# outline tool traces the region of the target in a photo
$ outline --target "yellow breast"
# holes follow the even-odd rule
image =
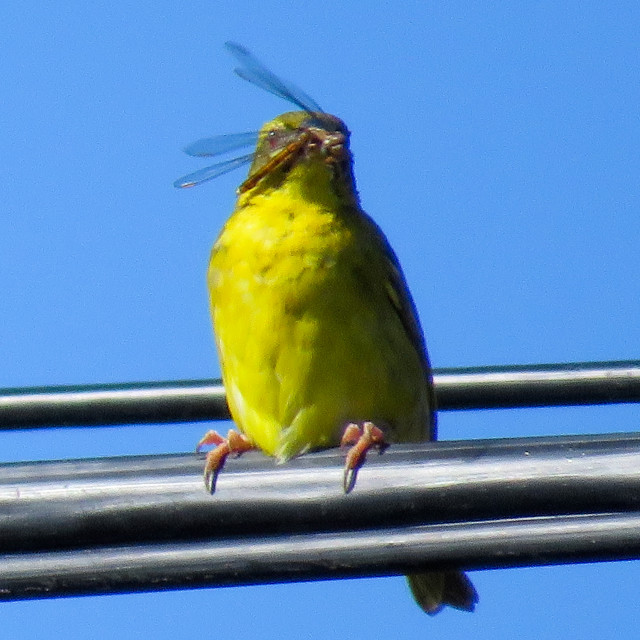
[[[390,440],[424,440],[429,418],[426,372],[389,297],[386,260],[359,210],[345,210],[337,199],[304,198],[296,188],[283,188],[242,201],[226,224],[213,249],[208,275],[212,315],[223,376],[231,412],[239,428],[265,452],[282,460],[311,449],[337,445],[346,423],[370,420],[389,428]]]

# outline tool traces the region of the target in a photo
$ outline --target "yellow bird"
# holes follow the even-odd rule
[[[239,45],[226,45],[241,62],[238,75],[298,105],[302,110],[284,114],[265,124],[257,136],[257,145],[247,180],[239,187],[236,207],[213,246],[208,272],[211,313],[229,408],[241,434],[231,431],[226,439],[211,431],[198,443],[217,445],[208,455],[204,477],[209,491],[214,491],[216,477],[227,455],[256,447],[281,462],[311,450],[352,444],[345,467],[344,491],[351,490],[367,449],[391,442],[418,442],[435,438],[435,404],[429,361],[417,313],[396,256],[378,225],[362,210],[355,185],[347,126],[339,119],[322,111],[315,101],[276,77]],[[434,614],[445,605],[472,611],[478,598],[464,572],[448,571],[407,576],[414,596],[426,613]],[[237,146],[233,137],[216,137],[197,142],[186,150],[193,155],[213,155]],[[191,186],[220,174],[240,164],[246,157],[198,171],[176,182],[176,186]],[[251,136],[243,136],[237,143],[246,143]]]

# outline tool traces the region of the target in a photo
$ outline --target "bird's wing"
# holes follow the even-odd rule
[[[366,215],[366,224],[371,225],[372,237],[376,238],[385,257],[386,261],[385,286],[387,295],[422,363],[428,383],[429,405],[431,410],[430,433],[430,440],[435,440],[437,435],[436,414],[436,401],[433,384],[431,367],[423,333],[415,305],[397,257],[394,251],[382,231],[372,218]]]

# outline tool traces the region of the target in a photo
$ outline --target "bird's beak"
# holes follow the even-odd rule
[[[334,131],[327,131],[324,129],[314,127],[308,130],[310,135],[311,140],[307,145],[307,149],[310,150],[317,148],[324,157],[326,162],[330,163],[343,161],[347,154],[346,137],[342,132]]]

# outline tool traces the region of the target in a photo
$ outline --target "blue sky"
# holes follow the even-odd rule
[[[242,170],[190,191],[174,190],[172,180],[202,166],[179,151],[185,144],[204,136],[255,129],[290,106],[237,78],[222,43],[230,39],[244,44],[277,73],[297,84],[351,128],[357,181],[365,209],[381,224],[400,258],[419,310],[435,367],[637,358],[640,339],[640,226],[639,9],[636,2],[537,3],[443,2],[370,3],[200,2],[69,2],[58,4],[26,1],[0,7],[1,58],[0,153],[4,178],[0,187],[0,387],[215,377],[219,375],[209,322],[204,277],[210,246],[231,209]],[[636,638],[638,562],[473,572],[481,603],[473,615],[448,611],[431,620],[413,605],[402,578],[392,578],[0,604],[3,632],[9,638],[278,638],[385,637],[490,638]],[[205,428],[204,424],[0,433],[2,461],[191,451]],[[440,415],[440,437],[450,439],[638,430],[638,406],[453,413]]]

